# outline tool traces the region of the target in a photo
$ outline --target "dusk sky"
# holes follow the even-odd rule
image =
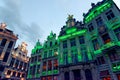
[[[83,19],[83,13],[89,12],[88,11],[91,7],[91,3],[96,3],[102,0],[0,0],[0,23],[3,22],[4,22],[7,24],[7,28],[13,31],[14,31],[14,33],[19,35],[19,38],[16,45],[17,46],[23,42],[23,41],[27,43],[28,45],[27,50],[28,48],[29,53],[28,54],[30,57],[31,51],[35,45],[38,39],[43,43],[46,39],[50,32],[52,31],[58,35],[60,30],[63,25],[65,25],[66,18],[68,17],[68,14],[71,14],[75,16],[73,17],[80,21]],[[120,9],[120,0],[114,0],[115,2],[118,6]]]

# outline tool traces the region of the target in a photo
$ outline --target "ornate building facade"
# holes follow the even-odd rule
[[[86,27],[88,31],[87,32],[87,37],[88,45],[89,49],[93,56],[93,60],[97,61],[96,62],[96,65],[97,75],[100,80],[120,80],[120,69],[119,65],[120,61],[120,44],[119,46],[120,38],[120,11],[116,5],[113,1],[114,0],[104,0],[101,2],[99,2],[95,5],[93,2],[91,5],[92,7],[87,14],[84,14],[84,19],[85,27]]]
[[[72,15],[69,15],[68,19],[65,26],[64,25],[62,29],[61,27],[61,31],[59,37],[58,36],[59,42],[59,51],[60,55],[59,53],[60,71],[60,80],[97,80],[96,76],[91,74],[96,74],[94,62],[91,54],[89,51],[88,47],[87,46],[87,29],[86,29],[84,24],[81,22],[76,21],[73,17]]]
[[[32,48],[32,52],[29,64],[29,66],[28,70],[29,68],[27,78],[31,80],[37,80],[38,79],[39,80],[40,78],[41,72],[40,74],[41,69],[41,65],[42,55],[42,51],[43,47],[39,41],[39,39],[35,46],[33,50]]]
[[[9,79],[16,80],[26,80],[27,72],[28,68],[29,58],[27,55],[28,51],[26,49],[27,44],[24,42],[20,45],[18,45],[18,47],[13,50],[11,56],[11,58],[9,60],[10,62],[8,67],[4,69],[6,70],[4,71],[5,77],[6,75],[8,79],[11,78]]]
[[[0,28],[0,78],[6,77],[8,76],[5,76],[4,70],[5,72],[5,68],[9,66],[10,60],[8,60],[12,57],[10,57],[15,44],[18,38],[14,33],[12,33],[14,32],[6,28],[6,24],[5,23],[1,23]]]
[[[41,72],[42,70],[41,80],[58,80],[59,69],[58,66],[58,41],[56,39],[56,33],[55,35],[52,31],[49,36],[48,35],[47,39],[44,44],[43,49],[42,61],[42,65]]]
[[[31,80],[41,80],[39,79],[44,80],[58,80],[58,75],[59,71],[58,64],[58,41],[56,39],[56,33],[55,35],[52,31],[49,36],[48,35],[47,39],[43,45],[40,45],[40,42],[38,41],[35,47],[32,51],[30,63],[28,79]],[[36,62],[37,60],[37,64]],[[38,64],[39,62],[39,66]],[[38,47],[40,48],[37,48]],[[37,73],[38,72],[40,73]]]
[[[27,56],[27,52],[26,48],[27,44],[23,42],[23,43],[16,48],[14,49],[15,44],[18,38],[17,35],[14,34],[13,31],[9,30],[6,28],[6,24],[4,23],[3,22],[0,26],[0,79],[7,80],[26,80],[27,72],[28,65],[29,61],[29,57]]]
[[[120,10],[116,5],[113,0],[104,0],[100,2],[96,3],[98,4],[91,3],[92,8],[85,14],[84,12],[83,17],[84,15],[83,21],[76,21],[72,14],[68,16],[66,23],[61,29],[60,33],[58,37],[55,41],[57,41],[57,46],[53,47],[54,41],[51,36],[50,34],[47,39],[47,40],[44,44],[42,50],[42,57],[40,70],[40,74],[39,79],[42,80],[120,80]],[[54,58],[55,59],[59,61],[57,72],[57,78],[54,78],[54,68],[53,66],[54,62]],[[55,57],[53,54],[55,48],[59,55]]]

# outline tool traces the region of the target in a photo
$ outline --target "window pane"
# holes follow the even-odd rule
[[[85,43],[84,38],[84,36],[80,36],[79,38],[79,42],[80,44],[84,44]]]
[[[110,11],[106,12],[107,19],[110,20],[115,17],[114,12],[113,14],[112,10],[108,10]]]
[[[63,48],[67,48],[67,41],[63,41]]]
[[[76,42],[74,37],[73,39],[70,40],[71,47],[74,46],[76,46]]]

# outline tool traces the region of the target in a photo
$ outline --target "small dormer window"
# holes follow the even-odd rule
[[[57,45],[57,41],[56,40],[55,45]]]
[[[50,48],[52,46],[52,42],[50,42]]]

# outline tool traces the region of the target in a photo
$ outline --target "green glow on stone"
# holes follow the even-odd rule
[[[112,68],[114,72],[119,71],[120,71],[120,65],[117,65],[113,67]]]
[[[68,38],[72,35],[66,35],[59,37],[59,40],[63,40]]]
[[[78,53],[78,60],[79,62],[82,61],[82,57],[81,53]]]
[[[99,49],[95,51],[94,50],[94,54],[97,54],[95,55],[102,53],[102,50],[104,50],[111,47],[116,45],[120,46],[120,41],[116,42],[118,41],[112,41],[114,42],[110,42],[104,45]]]
[[[94,55],[95,53],[96,55],[102,53],[101,49],[94,51]]]
[[[87,23],[97,16],[98,15],[106,10],[111,7],[111,3],[110,2],[106,2],[108,3],[105,3],[93,9],[85,18],[85,23]],[[95,12],[96,10],[96,14]]]
[[[34,49],[32,49],[32,54],[35,54],[37,50],[41,49],[42,47],[42,46],[39,41],[38,39],[38,43],[37,41],[35,48],[34,46]]]
[[[41,64],[39,63],[41,62],[37,62],[37,65]]]
[[[52,74],[52,71],[49,71],[47,72],[49,76],[50,75]]]
[[[43,77],[45,74],[46,76],[46,71],[42,72]]]
[[[31,66],[35,65],[31,63],[30,66]]]
[[[110,42],[106,44],[102,47],[102,51],[103,50],[105,49],[113,46],[116,45],[115,42]]]
[[[53,74],[58,74],[59,71],[57,70],[53,70]]]
[[[60,64],[63,64],[63,59],[61,57],[60,62]]]
[[[120,27],[120,23],[113,25],[112,28],[115,29]]]
[[[28,75],[27,78],[32,78],[32,75]]]
[[[71,28],[66,30],[66,32],[67,34],[75,32],[77,29],[74,27]]]
[[[72,61],[72,59],[69,55],[68,60],[68,62],[71,63]]]
[[[40,76],[40,74],[35,74],[35,75],[38,79]]]
[[[84,30],[77,31],[71,34],[69,34],[62,36],[58,37],[59,40],[64,40],[69,38],[73,36],[82,35],[86,32],[86,29],[82,29]]]
[[[89,60],[93,60],[92,59],[91,53],[88,53],[88,56]]]
[[[120,41],[119,42],[118,40],[117,45],[120,46]]]
[[[77,35],[83,35],[86,31],[86,29],[82,30],[81,30],[74,33],[72,35],[76,36]]]

